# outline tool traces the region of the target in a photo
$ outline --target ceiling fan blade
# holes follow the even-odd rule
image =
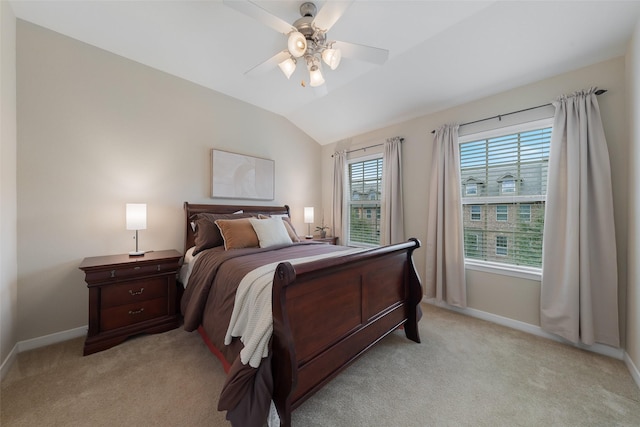
[[[313,22],[316,27],[325,31],[328,31],[338,20],[351,5],[354,0],[347,1],[334,1],[336,2],[327,1],[324,5],[318,12],[315,17]]]
[[[256,76],[262,74],[274,68],[281,62],[285,60],[290,57],[289,51],[285,50],[280,52],[263,62],[257,65],[244,73],[245,75],[250,76]]]
[[[258,4],[248,0],[223,0],[223,4],[232,8],[248,16],[281,33],[286,34],[296,29],[293,26],[280,18],[272,14]]]
[[[347,57],[381,65],[387,61],[389,55],[389,51],[385,49],[345,42],[340,41],[336,41],[333,46],[335,48],[341,50],[342,57]]]

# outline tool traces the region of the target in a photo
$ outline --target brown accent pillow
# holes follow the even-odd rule
[[[190,218],[195,225],[195,232],[194,236],[195,248],[193,254],[194,256],[201,251],[207,249],[224,245],[224,241],[219,228],[214,222],[220,219],[236,219],[253,217],[249,213],[228,214],[199,213]]]
[[[255,247],[259,247],[259,241],[256,233],[248,217],[243,219],[215,220],[223,238],[225,250]]]
[[[285,215],[279,216],[281,215],[277,215],[283,220],[284,223],[290,238],[291,238],[292,242],[300,242],[299,236],[297,234],[289,217]],[[265,219],[275,217],[277,216],[272,216],[261,214],[259,214],[258,217],[260,219]]]

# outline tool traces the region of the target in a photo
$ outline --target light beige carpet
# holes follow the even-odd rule
[[[401,331],[393,333],[294,412],[293,424],[299,426],[640,426],[640,392],[622,362],[431,306],[424,306],[425,315],[420,325],[422,345],[407,341]],[[140,336],[104,352],[82,358],[82,338],[21,354],[1,385],[1,426],[227,426],[224,414],[216,411],[217,397],[224,380],[224,373],[217,359],[209,353],[198,334],[178,329],[162,334]]]

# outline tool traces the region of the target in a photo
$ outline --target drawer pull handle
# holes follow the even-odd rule
[[[116,270],[111,270],[110,275],[111,278],[115,278],[115,274]]]
[[[134,296],[141,295],[143,293],[144,289],[145,288],[142,288],[138,291],[129,290],[130,295]]]
[[[138,310],[129,310],[128,314],[131,315],[135,315],[140,314],[144,312],[144,308],[142,308]]]
[[[160,272],[161,268],[161,266],[159,265],[157,265],[157,271]]]
[[[138,270],[142,267],[139,266],[137,266],[133,268],[135,269],[133,270]]]

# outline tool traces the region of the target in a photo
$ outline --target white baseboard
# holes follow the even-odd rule
[[[471,308],[461,308],[449,305],[445,303],[435,301],[434,299],[424,299],[423,301],[430,304],[487,321],[549,339],[592,352],[615,358],[619,360],[624,360],[625,353],[623,349],[613,347],[597,343],[593,345],[589,346],[582,344],[575,344],[556,335],[544,331],[541,327],[494,314]]]
[[[635,365],[633,361],[630,357],[627,352],[625,352],[624,361],[632,377],[639,388],[640,388],[640,373],[639,369]]]
[[[0,370],[0,380],[4,379],[6,374],[7,374],[14,363],[19,353],[53,344],[84,336],[86,335],[89,326],[83,326],[76,328],[27,340],[21,341],[15,344],[12,350],[2,363]]]
[[[18,342],[18,353],[38,348],[57,343],[80,337],[85,336],[89,327],[87,326],[80,327],[39,337],[23,341]]]
[[[12,349],[5,359],[0,367],[0,381],[4,379],[6,375],[15,361],[18,351],[18,343]]]

